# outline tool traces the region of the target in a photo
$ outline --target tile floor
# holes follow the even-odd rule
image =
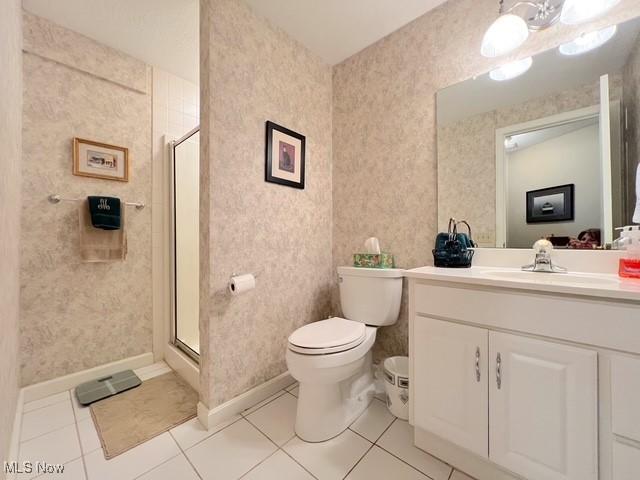
[[[64,474],[20,474],[19,480],[32,478],[78,480],[214,480],[233,479],[260,480],[278,479],[297,480],[379,479],[407,480],[473,480],[443,462],[414,447],[412,443],[412,428],[407,422],[396,419],[387,410],[383,402],[376,398],[369,407],[344,433],[329,441],[318,444],[306,443],[295,436],[294,426],[298,386],[294,384],[209,431],[205,431],[195,418],[109,461],[105,460],[88,408],[80,406],[70,391],[25,404],[22,425],[20,461],[44,461],[50,464],[65,464]],[[144,380],[168,372],[169,366],[159,363],[135,371]]]

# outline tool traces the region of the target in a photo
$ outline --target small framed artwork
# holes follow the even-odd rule
[[[96,142],[78,138],[74,138],[73,143],[73,175],[128,182],[129,177],[129,157],[127,148]]]
[[[269,121],[266,121],[266,170],[265,181],[280,184],[300,189],[304,189],[305,185],[305,136]]]
[[[526,201],[527,223],[559,222],[574,221],[574,184],[569,184],[548,188],[535,190],[526,192]]]

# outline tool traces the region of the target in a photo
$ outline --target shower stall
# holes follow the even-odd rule
[[[199,330],[199,126],[180,138],[170,143],[171,197],[171,272],[172,296],[171,342],[194,361],[198,362],[200,353]]]

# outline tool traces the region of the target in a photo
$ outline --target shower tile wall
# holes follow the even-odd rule
[[[198,125],[199,121],[199,96],[198,85],[181,78],[158,68],[153,67],[153,122],[154,136],[167,134],[177,139]]]

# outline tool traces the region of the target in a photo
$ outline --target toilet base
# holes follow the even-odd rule
[[[361,368],[351,377],[336,383],[318,383],[300,382],[295,429],[297,435],[303,440],[309,442],[322,442],[330,439],[342,433],[369,405],[375,395],[375,384],[372,366],[372,356],[370,350],[363,360]]]

